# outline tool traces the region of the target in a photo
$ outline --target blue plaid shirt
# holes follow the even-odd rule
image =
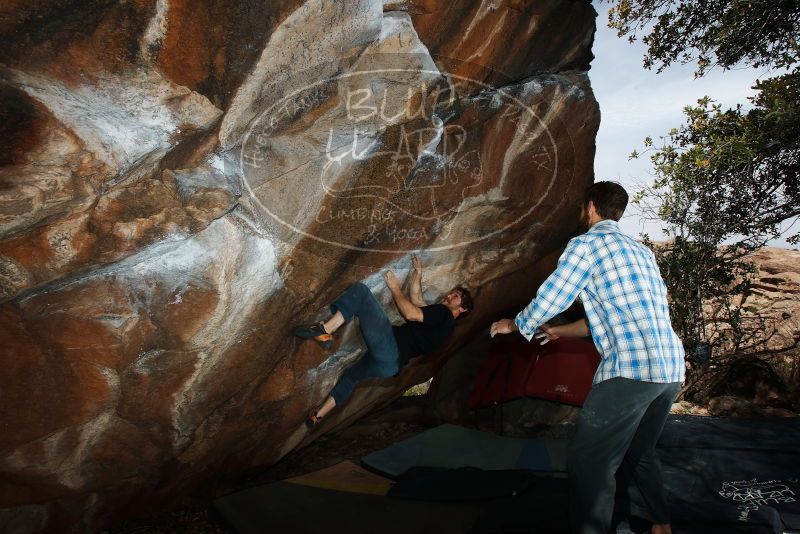
[[[515,322],[523,336],[530,340],[541,324],[565,310],[578,298],[582,301],[594,342],[603,357],[594,378],[594,384],[616,377],[662,383],[683,382],[685,374],[684,351],[680,340],[671,326],[665,286],[652,252],[646,247],[620,231],[617,221],[604,220],[595,224],[588,232],[570,240],[554,271],[540,287],[534,300],[516,317]]]

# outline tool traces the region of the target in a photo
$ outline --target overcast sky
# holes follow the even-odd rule
[[[593,2],[599,14],[593,50],[595,58],[591,65],[590,76],[593,89],[601,111],[601,121],[597,139],[595,166],[596,180],[617,180],[631,192],[640,184],[653,182],[652,167],[648,155],[642,156],[635,160],[627,159],[633,150],[643,151],[643,139],[650,135],[658,144],[658,137],[684,122],[683,107],[694,104],[706,94],[726,107],[734,107],[737,103],[748,104],[747,97],[755,94],[751,87],[756,79],[766,77],[765,71],[746,68],[728,71],[716,69],[698,80],[693,77],[695,65],[672,65],[660,74],[643,68],[643,58],[646,48],[641,42],[629,43],[626,38],[618,38],[614,30],[607,28],[609,4]],[[647,231],[652,237],[662,237],[659,225],[641,222],[639,216],[630,207],[622,221],[622,227],[633,236]],[[773,246],[787,246],[782,242],[775,242]]]

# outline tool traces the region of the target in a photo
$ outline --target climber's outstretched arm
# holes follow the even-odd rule
[[[416,306],[403,292],[395,275],[392,271],[387,271],[384,275],[385,282],[392,294],[395,303],[400,313],[406,321],[414,321],[419,322],[423,320],[423,313],[420,307]]]
[[[409,276],[409,299],[416,307],[423,307],[427,305],[424,299],[421,285],[422,273],[422,266],[418,257],[415,254],[412,258],[412,262],[413,268]]]

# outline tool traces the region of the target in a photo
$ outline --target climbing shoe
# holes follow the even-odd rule
[[[322,422],[322,417],[321,417],[316,416],[318,415],[312,414],[305,420],[305,425],[309,430],[313,429]]]
[[[303,339],[312,339],[322,346],[323,349],[328,349],[333,343],[333,335],[326,332],[320,322],[319,324],[309,325],[302,325],[295,328],[293,332],[294,335]]]

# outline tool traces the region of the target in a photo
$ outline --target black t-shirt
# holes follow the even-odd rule
[[[398,326],[393,326],[394,335],[399,349],[399,358],[401,366],[405,364],[411,358],[431,353],[439,347],[453,331],[455,322],[452,312],[443,304],[435,304],[421,307],[423,318],[422,322],[410,321]]]

